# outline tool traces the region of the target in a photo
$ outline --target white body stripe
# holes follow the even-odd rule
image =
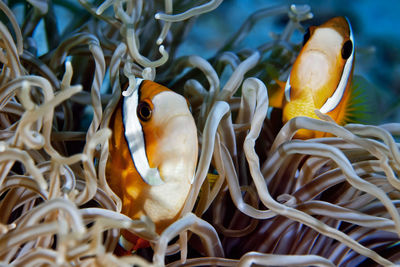
[[[323,113],[327,113],[333,110],[339,104],[343,97],[344,93],[346,87],[351,73],[354,57],[354,51],[355,51],[354,47],[353,32],[349,21],[346,17],[349,26],[350,34],[350,40],[352,43],[352,51],[350,56],[347,60],[345,64],[339,84],[334,93],[330,98],[328,98],[324,105],[319,109]]]
[[[127,141],[133,162],[138,172],[146,183],[150,185],[159,185],[164,183],[157,168],[150,168],[148,160],[146,153],[144,136],[141,124],[137,116],[137,108],[139,101],[139,89],[142,79],[136,79],[136,83],[134,92],[128,96],[124,96],[122,109],[124,128],[125,126],[125,137]]]
[[[284,93],[285,93],[285,97],[287,102],[290,102],[291,85],[290,84],[290,73],[286,83]]]

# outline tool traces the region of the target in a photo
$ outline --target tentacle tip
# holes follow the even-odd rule
[[[84,227],[79,227],[78,231],[77,232],[78,236],[84,236],[82,235],[86,234],[87,231],[86,230]]]
[[[4,152],[7,148],[7,143],[3,141],[0,141],[0,152]]]
[[[89,142],[88,145],[88,149],[91,150],[96,150],[94,149],[98,150],[96,149],[97,147],[99,145],[93,142]]]
[[[57,255],[56,260],[56,264],[59,265],[64,265],[66,261],[65,260],[63,256],[61,255]]]
[[[67,69],[72,69],[72,65],[70,60],[66,60],[65,63],[66,70]]]
[[[16,223],[13,223],[9,224],[7,228],[9,229],[7,230],[12,230],[16,228],[17,226],[17,224]]]
[[[155,19],[159,20],[161,16],[160,17],[160,13],[156,13],[154,17],[155,17]]]
[[[0,234],[6,234],[7,232],[16,228],[16,223],[12,223],[7,225],[3,224],[0,223]]]
[[[109,128],[104,128],[104,132],[103,133],[104,135],[107,139],[111,137],[112,133],[112,130]]]
[[[156,72],[155,69],[156,68],[146,67],[142,72],[142,76],[144,80],[149,80],[154,81]]]
[[[24,90],[29,90],[30,84],[27,80],[23,80],[22,83],[22,88],[26,89]]]
[[[82,162],[86,162],[89,161],[89,157],[85,154],[82,154],[81,159]]]
[[[48,185],[45,181],[41,181],[39,184],[40,189],[44,191],[48,189]]]

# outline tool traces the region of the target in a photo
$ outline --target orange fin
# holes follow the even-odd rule
[[[278,80],[275,80],[277,86],[273,86],[272,85],[271,90],[268,90],[269,98],[269,106],[277,108],[281,108],[283,107],[284,93],[286,91],[284,91],[286,83]]]
[[[118,243],[117,246],[114,251],[114,254],[121,256],[131,255],[137,251],[138,249],[150,247],[150,243],[146,240],[139,237],[127,231],[122,230],[122,235],[121,235]]]
[[[117,245],[115,248],[113,253],[117,256],[121,257],[122,256],[130,256],[132,255],[132,251],[125,250],[118,242]]]
[[[139,249],[144,248],[150,247],[150,245],[149,241],[146,240],[141,238],[138,238],[135,245],[134,246],[133,250],[136,251]]]

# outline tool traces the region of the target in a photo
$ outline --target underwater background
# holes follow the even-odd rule
[[[400,1],[394,0],[377,1],[373,0],[356,0],[352,1],[340,0],[329,0],[321,1],[317,0],[301,1],[271,0],[253,0],[249,1],[235,0],[225,0],[217,9],[210,13],[204,14],[197,19],[192,30],[179,49],[178,55],[198,54],[206,58],[212,57],[252,13],[261,8],[277,6],[285,4],[307,4],[311,6],[314,18],[303,23],[304,26],[319,25],[331,18],[337,16],[345,16],[349,18],[354,31],[356,46],[356,53],[355,73],[361,75],[373,83],[379,89],[380,105],[371,107],[374,111],[378,110],[383,113],[382,117],[372,119],[374,123],[393,121],[400,121],[400,23]],[[287,22],[287,16],[273,17],[263,19],[255,25],[250,34],[241,43],[241,48],[248,47],[255,48],[269,38],[271,33],[277,34],[282,31]],[[303,37],[299,32],[295,32],[292,41],[301,43]]]
[[[138,0],[8,0],[0,2],[0,159],[0,265],[33,266],[44,264],[63,266],[127,266],[236,265],[369,266],[388,265],[400,262],[400,143],[400,72],[399,1],[314,1],[168,0],[164,1]],[[131,93],[138,77],[166,86],[187,99],[181,103],[194,119],[193,132],[198,159],[194,177],[183,207],[170,225],[160,231],[149,216],[135,217],[123,211],[124,199],[116,191],[130,191],[119,184],[119,175],[109,175],[115,150],[110,148],[120,100]],[[271,107],[271,92],[278,88],[277,79],[286,79],[301,47],[303,32],[309,25],[318,25],[335,16],[347,16],[354,28],[356,52],[355,74],[364,78],[355,81],[365,115],[363,121],[344,125],[316,110],[319,119],[300,116],[283,123],[282,111]],[[121,256],[115,249],[126,231],[152,244]],[[166,144],[174,144],[168,152],[179,160],[178,148],[184,150],[185,144],[173,136]],[[295,133],[306,129],[321,138],[297,140]],[[187,131],[187,125],[172,128],[178,134]],[[214,7],[199,15],[207,3],[213,3]],[[132,165],[133,158],[123,157]],[[258,20],[250,15],[261,14]]]
[[[350,19],[355,36],[356,50],[355,74],[359,74],[373,84],[366,84],[365,90],[375,96],[367,103],[371,105],[371,110],[381,112],[370,117],[366,122],[374,124],[400,120],[400,101],[398,97],[400,93],[400,2],[396,0],[377,1],[373,0],[358,0],[352,1],[336,0],[317,1],[319,0],[299,1],[275,0],[270,1],[264,0],[252,0],[248,1],[234,0],[225,0],[215,11],[200,15],[193,24],[193,28],[179,47],[176,56],[198,55],[210,59],[240,27],[245,20],[255,11],[263,8],[291,4],[309,4],[312,8],[313,18],[302,23],[306,27],[320,24],[335,16],[345,16]],[[288,20],[286,15],[265,18],[255,24],[252,30],[245,39],[241,42],[239,47],[254,48],[271,38],[271,34],[277,34],[282,31]],[[39,24],[33,36],[38,42],[38,56],[48,51],[43,23]],[[57,27],[61,33],[73,20],[74,15],[67,10],[55,6],[55,11],[64,19],[57,22]],[[301,43],[303,36],[296,30],[291,41]],[[22,21],[22,4],[19,8],[14,9],[20,21]],[[89,117],[84,121],[89,121],[91,117],[91,111],[87,110]],[[65,0],[74,6],[74,0]],[[377,86],[371,91],[370,87]],[[82,14],[87,12],[81,9]]]

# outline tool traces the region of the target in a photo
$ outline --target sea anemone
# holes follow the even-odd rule
[[[400,124],[390,123],[379,125],[356,124],[338,125],[327,116],[318,112],[319,120],[298,116],[282,126],[276,112],[269,113],[267,88],[273,87],[276,79],[285,77],[299,50],[299,44],[290,41],[294,31],[304,31],[302,22],[313,17],[309,6],[281,6],[261,9],[250,16],[241,27],[212,58],[207,60],[197,55],[176,58],[176,51],[182,44],[196,17],[218,7],[223,0],[208,0],[194,7],[192,1],[129,1],[125,0],[87,1],[54,1],[28,0],[0,2],[3,19],[0,23],[0,128],[0,261],[1,265],[24,266],[54,265],[67,266],[97,266],[196,265],[247,266],[252,264],[322,266],[366,264],[390,265],[400,261],[398,245],[400,230],[400,182],[397,177],[400,170],[399,145],[394,137],[400,135]],[[108,156],[109,120],[125,85],[134,83],[135,76],[156,81],[185,96],[190,103],[198,131],[200,152],[194,182],[179,218],[160,234],[156,234],[153,222],[147,216],[135,221],[121,213],[121,201],[107,184],[105,169]],[[288,20],[285,30],[256,48],[237,48],[257,21],[268,16],[285,16]],[[112,254],[119,238],[119,229],[126,229],[151,242],[151,248],[139,250],[135,255],[120,257]],[[301,128],[330,133],[329,137],[296,141],[293,136]],[[47,39],[43,45],[33,37],[42,27]],[[72,18],[66,25],[60,17],[68,16]],[[37,52],[47,46],[43,55]]]

